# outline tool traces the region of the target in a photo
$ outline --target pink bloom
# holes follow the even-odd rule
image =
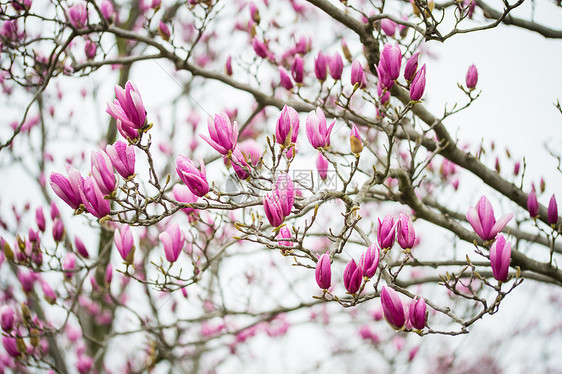
[[[68,14],[69,20],[73,27],[77,29],[80,29],[85,27],[87,23],[88,13],[86,6],[83,2],[78,2],[70,7],[68,10]]]
[[[282,67],[279,67],[280,79],[280,85],[285,88],[285,89],[290,90],[293,88],[293,84],[288,72]]]
[[[122,230],[116,229],[114,233],[114,242],[117,249],[119,253],[123,259],[128,265],[132,264],[133,260],[134,252],[134,240],[132,234],[128,225],[123,225],[121,229]]]
[[[304,63],[301,57],[297,55],[295,58],[294,62],[293,62],[291,70],[292,76],[296,83],[300,83],[299,84],[303,82],[303,69]]]
[[[284,220],[283,208],[276,193],[269,193],[264,196],[263,201],[264,210],[267,218],[272,227],[276,227],[280,226]]]
[[[422,330],[425,326],[426,316],[426,304],[424,298],[414,298],[411,302],[409,312],[410,321],[413,327],[418,330]]]
[[[360,88],[363,84],[364,77],[364,73],[363,68],[360,62],[356,59],[355,59],[352,64],[351,71],[351,83],[354,87],[356,85]]]
[[[318,80],[322,82],[326,80],[327,74],[327,66],[328,62],[326,57],[320,50],[315,60],[315,74]]]
[[[380,255],[378,246],[375,244],[371,244],[365,252],[361,255],[360,260],[360,265],[363,271],[363,275],[371,279],[375,274],[378,267]]]
[[[478,79],[478,72],[474,64],[472,64],[469,68],[467,72],[466,79],[466,84],[468,88],[472,90],[476,87]]]
[[[52,305],[55,304],[55,303],[57,299],[57,295],[46,281],[42,281],[42,288],[44,296],[44,298],[48,303]]]
[[[106,145],[106,152],[112,164],[115,169],[123,178],[127,178],[131,176],[135,173],[135,154],[134,147],[130,145],[123,141],[119,140],[113,145]]]
[[[114,8],[112,2],[109,0],[103,0],[100,6],[100,9],[103,16],[108,22],[112,22],[114,18],[115,14]]]
[[[316,266],[315,275],[318,286],[322,289],[326,290],[330,287],[331,281],[331,270],[330,257],[328,252],[325,252],[318,260]]]
[[[208,127],[210,138],[204,135],[199,135],[204,140],[222,155],[227,155],[229,151],[233,151],[236,147],[239,132],[238,131],[238,125],[235,120],[233,125],[226,113],[216,114],[213,121],[209,120],[208,123]]]
[[[205,166],[202,160],[200,159],[201,171],[195,167],[195,164],[189,159],[182,155],[179,155],[176,160],[176,171],[180,178],[195,195],[201,197],[209,192],[209,186],[206,177],[206,173]]]
[[[490,261],[494,278],[500,281],[506,281],[508,276],[509,267],[511,258],[511,243],[506,241],[502,234],[499,234],[490,249]]]
[[[164,22],[160,21],[158,31],[163,40],[167,41],[169,40],[171,36],[171,32],[169,28]]]
[[[232,57],[230,56],[228,56],[225,65],[225,71],[227,75],[232,76],[233,72],[232,67]]]
[[[320,153],[318,153],[316,164],[319,175],[319,177],[324,181],[327,177],[329,166],[329,162],[326,157],[325,157]]]
[[[381,223],[380,217],[378,220],[379,223],[377,235],[377,240],[380,248],[387,250],[391,248],[394,244],[395,240],[395,229],[394,218],[387,214]]]
[[[424,64],[420,70],[416,74],[410,86],[410,98],[412,101],[416,101],[420,100],[423,95],[425,90],[426,80],[426,65]]]
[[[100,189],[104,195],[108,195],[114,191],[117,186],[112,163],[111,163],[110,159],[106,153],[102,151],[93,151],[91,155],[91,174]]]
[[[395,329],[399,329],[403,327],[406,322],[406,317],[403,305],[399,296],[394,289],[383,285],[380,297],[384,316],[388,323]]]
[[[294,108],[285,105],[282,110],[277,120],[276,127],[276,142],[282,145],[287,146],[291,143],[293,132],[298,134],[299,124],[299,118],[298,114]]]
[[[188,187],[180,184],[178,184],[173,186],[173,193],[174,197],[178,202],[182,203],[186,203],[188,204],[197,202],[198,196],[193,193]],[[193,208],[184,208],[181,210],[189,216],[197,210]]]
[[[244,152],[240,150],[242,148],[238,147],[232,152],[231,163],[236,174],[239,179],[244,180],[250,177],[251,166],[248,162],[248,156]]]
[[[352,259],[347,265],[344,271],[343,279],[346,290],[351,294],[356,294],[359,289],[361,285],[362,280],[363,272],[360,266],[357,266],[356,262]]]
[[[400,73],[402,55],[401,54],[400,47],[397,45],[392,46],[390,43],[386,43],[380,56],[380,61],[378,66],[379,70],[383,70],[388,76],[390,80],[395,80],[399,77]]]
[[[84,49],[86,57],[90,60],[95,58],[97,49],[97,44],[94,42],[90,40],[86,40],[85,45],[85,49]]]
[[[548,221],[550,224],[555,225],[558,221],[558,211],[557,204],[554,193],[549,202],[549,204],[547,214]]]
[[[171,263],[176,261],[184,246],[185,238],[177,223],[173,223],[167,227],[165,232],[162,232],[159,236],[160,241],[162,242],[167,260]]]
[[[78,355],[78,360],[76,364],[76,368],[80,374],[86,374],[91,372],[93,365],[93,360],[90,356],[84,355]]]
[[[290,247],[294,246],[292,241],[282,240],[285,239],[291,239],[292,235],[290,230],[287,226],[283,226],[279,231],[279,233],[276,238],[278,239],[278,243],[283,246]]]
[[[293,183],[288,173],[282,173],[278,178],[274,189],[274,193],[277,197],[282,209],[283,214],[285,217],[291,214],[291,211],[294,205],[295,196],[295,192]]]
[[[93,177],[85,177],[83,184],[83,189],[79,192],[81,192],[82,203],[83,203],[87,211],[99,219],[109,214],[110,212],[110,205],[109,200],[105,199],[103,194],[95,181]]]
[[[80,191],[75,189],[70,183],[68,179],[61,174],[56,172],[51,174],[50,181],[51,186],[54,192],[73,209],[78,209],[81,202]]]
[[[126,128],[124,130],[128,135],[133,129],[133,133],[144,127],[146,119],[146,112],[140,95],[137,88],[132,82],[128,81],[125,86],[125,89],[115,85],[115,92],[116,98],[113,103],[109,103],[106,112],[117,120],[121,122],[121,126]]]
[[[539,207],[536,195],[535,189],[533,188],[529,194],[528,196],[527,203],[527,208],[529,212],[531,217],[534,218],[538,216],[539,212]]]
[[[258,37],[254,37],[251,43],[254,50],[257,55],[262,58],[267,58],[269,53],[268,49],[265,43],[262,42]]]
[[[330,146],[330,135],[332,130],[335,123],[335,119],[332,123],[328,129],[326,123],[326,119],[324,113],[321,108],[317,108],[316,110],[311,112],[307,115],[306,122],[306,131],[308,139],[310,143],[315,149],[320,147],[324,148]]]
[[[36,221],[38,229],[43,232],[45,231],[46,227],[46,222],[43,211],[42,207],[38,207],[35,212]]]
[[[15,338],[8,336],[2,336],[2,343],[5,350],[8,354],[9,356],[13,357],[17,357],[21,354],[20,353],[17,346],[17,342]]]
[[[381,20],[380,24],[383,31],[387,36],[394,36],[394,35],[396,31],[396,23],[393,21],[389,19],[386,18]]]
[[[86,259],[90,258],[89,257],[89,254],[84,244],[81,239],[77,236],[76,236],[74,241],[75,247],[76,252],[82,257]]]
[[[15,312],[11,306],[7,305],[3,305],[0,309],[0,325],[3,331],[7,332],[11,331],[14,326],[15,319],[16,317]]]
[[[62,241],[65,231],[64,226],[62,220],[57,218],[57,219],[53,221],[52,235],[55,242],[59,242]]]
[[[513,218],[514,214],[510,213],[503,216],[496,222],[493,209],[488,199],[484,196],[482,196],[479,201],[476,207],[470,207],[467,213],[467,218],[474,230],[483,241],[494,239],[499,232],[504,228],[509,221]]]
[[[414,78],[416,74],[418,66],[418,61],[420,53],[421,52],[416,52],[407,61],[404,73],[404,77],[406,81],[411,82]]]
[[[343,61],[341,56],[337,51],[331,58],[329,64],[329,68],[330,74],[334,80],[340,80],[342,75],[343,69]]]
[[[410,249],[414,247],[416,237],[415,232],[410,215],[400,214],[396,227],[397,236],[397,240],[400,246],[404,249]]]

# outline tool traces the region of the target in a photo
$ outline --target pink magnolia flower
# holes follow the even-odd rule
[[[116,98],[113,103],[108,103],[106,112],[116,119],[118,124],[121,128],[127,135],[135,134],[140,129],[144,127],[146,120],[146,112],[140,95],[137,88],[132,82],[128,81],[126,84],[124,89],[118,86],[115,86],[115,92]],[[133,139],[136,137],[128,136],[128,137]]]
[[[120,230],[116,229],[114,233],[114,242],[117,249],[119,253],[125,262],[125,263],[129,265],[133,263],[134,253],[134,240],[129,225],[123,225]]]
[[[115,14],[114,8],[112,2],[109,0],[103,0],[100,6],[100,9],[103,16],[108,22],[113,22]]]
[[[328,62],[326,56],[321,52],[323,51],[319,51],[317,56],[315,59],[315,74],[318,80],[322,82],[326,80],[327,74],[327,66]]]
[[[106,152],[113,166],[118,173],[125,179],[131,176],[135,173],[135,154],[134,147],[129,145],[123,141],[119,140],[113,145],[106,145]]]
[[[77,236],[76,236],[74,241],[75,247],[76,252],[82,257],[86,259],[90,258],[89,257],[89,254],[86,247],[85,246],[81,239]]]
[[[400,215],[396,226],[397,240],[400,246],[404,249],[410,249],[414,247],[416,237],[415,232],[411,218],[409,215],[401,214]]]
[[[284,220],[283,208],[279,199],[276,193],[269,193],[264,196],[263,201],[264,210],[267,218],[272,227],[276,227],[280,226]]]
[[[295,196],[295,192],[293,183],[288,173],[282,173],[278,178],[274,189],[274,193],[277,197],[282,209],[283,214],[285,217],[291,214],[291,211],[294,205]]]
[[[202,160],[200,160],[200,164],[201,170],[197,169],[191,160],[182,155],[179,155],[176,160],[176,171],[180,178],[195,195],[201,197],[209,192],[209,186],[206,177],[206,173],[205,166]]]
[[[245,152],[241,151],[241,147],[237,147],[231,154],[231,163],[234,170],[238,178],[242,180],[248,179],[250,176],[251,167],[248,162],[249,158]]]
[[[477,69],[473,63],[468,69],[466,77],[466,84],[468,88],[472,90],[476,87],[478,79],[478,73]]]
[[[91,155],[91,174],[101,191],[104,195],[108,195],[112,193],[117,186],[116,179],[114,173],[113,166],[108,156],[105,152],[101,151],[93,151]]]
[[[396,31],[396,23],[389,19],[385,18],[381,20],[380,24],[383,31],[387,36],[394,36],[394,35]]]
[[[409,309],[409,319],[414,329],[421,330],[425,327],[426,315],[426,304],[424,298],[414,298],[411,302]]]
[[[549,204],[547,214],[548,221],[550,224],[555,225],[558,221],[558,211],[557,204],[554,193],[549,202]]]
[[[319,175],[319,177],[324,181],[327,177],[329,166],[329,162],[326,157],[325,157],[320,153],[318,153],[317,162],[316,160],[316,165]]]
[[[178,202],[182,203],[186,203],[188,204],[197,202],[198,196],[193,193],[188,187],[180,184],[178,184],[173,186],[173,193],[174,197]],[[197,210],[193,208],[184,208],[181,210],[189,216]]]
[[[420,53],[419,51],[415,53],[414,53],[407,61],[404,73],[404,77],[406,81],[411,82],[414,78],[416,74],[418,66],[418,61]]]
[[[57,196],[58,196],[73,209],[78,209],[81,203],[80,191],[75,189],[70,183],[68,179],[59,173],[56,172],[51,174],[50,179],[50,183],[51,187]]]
[[[351,83],[354,87],[356,85],[359,87],[363,86],[364,74],[363,68],[359,60],[355,59],[352,64],[351,69]]]
[[[492,206],[488,199],[484,196],[482,196],[479,201],[476,207],[470,207],[467,213],[467,219],[480,238],[485,241],[494,239],[499,232],[504,228],[509,221],[513,218],[514,214],[510,213],[503,216],[496,222]]]
[[[391,248],[394,244],[395,240],[395,229],[394,218],[389,215],[386,215],[381,223],[380,217],[378,220],[379,224],[377,234],[377,240],[380,248],[387,250]]]
[[[424,64],[420,70],[416,74],[410,86],[410,98],[412,101],[416,101],[420,100],[423,95],[425,90],[426,80],[426,65]]]
[[[180,229],[177,223],[173,223],[167,227],[165,232],[162,232],[159,236],[160,241],[162,242],[167,260],[171,263],[175,262],[178,258],[184,246],[185,242],[185,238],[183,233]]]
[[[284,240],[282,239],[291,239],[292,235],[290,230],[287,226],[283,226],[279,231],[279,232],[276,238],[277,238],[279,244],[287,247],[291,247],[293,246],[293,242],[292,241]]]
[[[331,77],[335,80],[340,80],[342,75],[343,69],[343,61],[341,56],[337,51],[330,59],[329,65],[329,69]]]
[[[509,267],[511,258],[511,246],[510,242],[507,242],[502,234],[499,234],[490,249],[490,261],[494,278],[500,281],[506,281],[508,276]]]
[[[93,177],[85,177],[83,184],[83,188],[80,192],[82,201],[87,211],[99,219],[109,214],[110,212],[110,205],[109,200],[105,199],[104,195],[98,186]]]
[[[295,81],[295,82],[299,84],[303,82],[304,71],[303,73],[304,62],[301,57],[297,55],[295,58],[291,68],[291,72],[292,76]]]
[[[326,126],[326,120],[325,115],[321,108],[317,108],[316,110],[311,112],[307,115],[306,122],[306,131],[308,139],[311,145],[315,148],[325,148],[330,146],[330,135],[335,123],[335,119],[329,127]]]
[[[55,242],[59,242],[62,241],[65,231],[63,223],[61,219],[58,218],[53,221],[52,235]]]
[[[227,155],[231,151],[235,150],[239,133],[238,130],[238,125],[235,120],[233,125],[226,113],[223,113],[215,115],[214,121],[208,120],[208,128],[210,137],[203,135],[199,135],[204,140],[222,155]]]
[[[83,2],[78,2],[70,7],[68,10],[68,14],[69,20],[71,24],[74,28],[79,29],[84,28],[87,24],[88,12],[86,6]]]
[[[319,258],[316,265],[315,276],[318,286],[322,289],[326,290],[330,287],[331,283],[331,270],[330,257],[328,251]]]
[[[280,85],[286,89],[290,91],[293,87],[293,83],[289,74],[283,67],[279,67],[280,81]]]
[[[18,349],[17,342],[15,338],[8,336],[2,336],[2,343],[5,350],[8,355],[12,357],[17,357],[21,354],[20,353]]]
[[[300,123],[299,118],[297,111],[293,108],[289,106],[285,105],[282,110],[277,120],[276,127],[276,142],[281,145],[288,146],[291,142],[293,133],[298,134],[299,126]]]
[[[390,43],[386,43],[380,56],[380,61],[378,67],[379,70],[383,70],[388,76],[391,80],[395,80],[399,77],[400,73],[402,55],[399,46],[397,45],[392,46]]]
[[[378,267],[380,255],[378,246],[373,243],[367,249],[360,257],[360,265],[363,270],[363,275],[371,279],[375,274]]]
[[[36,221],[38,229],[43,232],[45,231],[46,227],[46,222],[42,207],[38,207],[35,212]]]
[[[534,218],[538,216],[539,212],[539,207],[535,190],[533,187],[532,189],[528,196],[527,203],[527,208],[531,217]]]
[[[0,325],[3,331],[7,332],[11,331],[14,326],[15,321],[16,317],[15,312],[11,306],[7,305],[3,305],[0,309]]]
[[[402,328],[406,322],[406,317],[403,305],[401,300],[399,296],[394,289],[383,285],[380,297],[384,316],[386,320],[393,328],[398,330]]]
[[[344,282],[344,286],[349,293],[350,294],[356,294],[359,289],[361,285],[363,274],[363,270],[362,272],[361,266],[357,266],[356,262],[352,259],[347,265],[344,271],[343,280]]]

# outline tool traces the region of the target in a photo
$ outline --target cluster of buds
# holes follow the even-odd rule
[[[363,279],[368,280],[374,276],[378,268],[380,256],[380,250],[376,244],[373,244],[361,255],[359,265],[353,258],[349,261],[344,270],[343,277],[344,286],[349,294],[354,295],[360,290]],[[319,259],[316,265],[316,282],[321,289],[327,290],[331,285],[331,270],[329,253],[324,253]]]
[[[397,292],[393,289],[383,285],[380,296],[383,313],[386,320],[394,329],[399,330],[410,325],[413,329],[422,330],[425,326],[427,317],[426,304],[424,298],[413,298],[409,306],[409,310],[406,311],[401,299]]]
[[[263,199],[263,203],[265,214],[272,227],[279,227],[287,216],[291,214],[291,211],[294,205],[295,197],[295,191],[293,183],[289,175],[283,172],[278,178],[273,190],[265,195]]]
[[[379,218],[378,222],[379,222],[377,234],[377,240],[380,247],[381,248],[386,251],[390,250],[393,246],[396,238],[402,250],[410,250],[416,244],[416,237],[415,232],[410,215],[400,214],[398,220],[395,222],[393,217],[389,215],[385,216],[382,222]]]

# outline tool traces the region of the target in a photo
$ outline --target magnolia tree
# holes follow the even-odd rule
[[[545,181],[526,176],[525,152],[499,149],[485,133],[481,142],[456,137],[455,121],[474,108],[480,97],[477,65],[458,66],[464,81],[447,83],[463,100],[435,111],[423,96],[434,60],[430,40],[453,44],[461,34],[479,35],[493,28],[521,29],[550,38],[562,38],[562,31],[535,22],[531,11],[512,15],[525,0],[492,4],[479,0],[441,2],[299,0],[120,1],[104,0],[49,1],[15,0],[1,3],[1,77],[4,119],[14,121],[0,132],[0,155],[4,176],[0,222],[1,339],[0,372],[245,372],[413,371],[495,373],[514,365],[524,371],[558,369],[561,328],[560,305],[562,231],[552,182],[561,176],[560,152],[550,150],[554,165]],[[541,348],[549,339],[557,344],[539,354],[540,362],[526,361],[525,354],[502,359],[519,337]],[[470,339],[487,320],[508,330],[491,329]],[[551,7],[560,17],[559,3],[536,5]],[[511,298],[522,300],[521,305],[509,304]],[[165,71],[167,78],[150,80]],[[532,131],[521,123],[512,127]]]

